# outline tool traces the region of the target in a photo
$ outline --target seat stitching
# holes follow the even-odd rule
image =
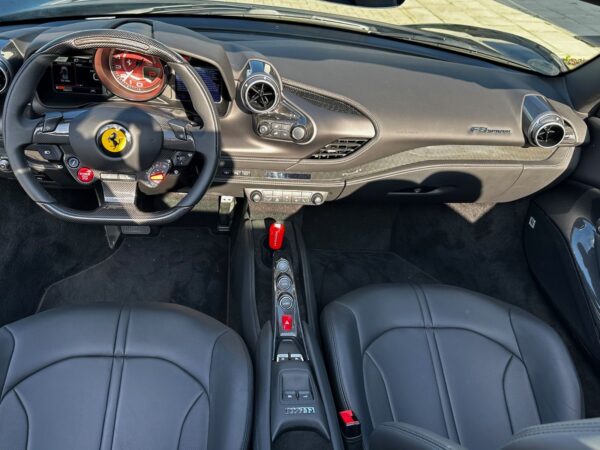
[[[508,403],[507,397],[506,382],[506,376],[510,365],[514,357],[511,355],[507,362],[503,372],[502,381],[502,387],[505,405],[509,421],[510,431],[512,436],[514,433],[514,429],[511,416],[510,409]]]
[[[177,449],[179,449],[181,445],[181,441],[182,437],[183,429],[190,413],[199,400],[202,398],[205,393],[205,391],[203,391],[197,396],[188,409],[183,419],[180,429],[177,447]]]
[[[14,391],[15,395],[21,406],[22,407],[26,417],[27,423],[27,427],[26,444],[25,449],[29,449],[29,434],[30,430],[29,415],[24,403],[20,395],[16,389]]]
[[[508,311],[509,322],[515,339],[516,344],[521,357],[521,361],[523,364],[527,377],[534,400],[535,405],[538,416],[538,421],[542,424],[542,419],[538,403],[529,372],[527,365],[524,360],[524,356],[521,349],[518,337],[514,329],[512,314],[512,307]]]
[[[115,329],[113,343],[113,348],[111,366],[109,374],[109,382],[107,391],[106,396],[106,402],[105,411],[101,428],[100,445],[99,447],[101,450],[103,441],[104,434],[104,430],[106,423],[106,418],[108,410],[108,402],[110,394],[110,390],[112,383],[112,377],[114,366],[114,360],[115,350],[118,333],[119,325],[121,320],[122,314],[123,306],[120,307],[118,317]]]
[[[131,309],[129,309],[129,313],[127,319],[125,334],[123,343],[122,362],[120,374],[119,383],[117,394],[116,403],[114,413],[114,420],[112,430],[112,435],[110,448],[112,449],[114,447],[115,431],[120,400],[122,384],[123,373],[125,368],[125,353],[126,341],[130,322],[131,316]],[[116,347],[113,351],[113,363],[115,359],[114,351],[116,351]]]
[[[422,293],[425,307],[427,311],[431,325],[431,333],[435,347],[437,360],[439,361],[443,385],[448,403],[450,416],[458,442],[461,443],[461,441],[453,409],[449,386],[446,377],[442,359],[436,334],[436,329],[433,325],[433,319],[429,305],[427,294],[423,288],[419,286],[419,291]],[[444,416],[446,416],[446,412],[444,410]]]
[[[90,355],[72,356],[63,358],[48,364],[38,369],[24,377],[17,383],[0,399],[0,404],[6,396],[6,395],[15,389],[23,382],[34,375],[52,366],[69,360],[89,358],[113,358],[112,355],[106,354],[88,354]],[[121,357],[124,359],[153,359],[169,363],[178,368],[194,380],[205,390],[206,390],[205,386],[199,379],[184,368],[176,363],[163,357],[148,355],[150,356],[140,355],[129,355]]]
[[[340,393],[343,408],[347,409],[351,407],[347,396],[345,390],[342,374],[338,357],[336,334],[335,327],[333,327],[333,321],[326,319],[327,327],[330,331],[329,335],[332,346],[333,354],[335,355],[333,359],[334,367],[336,374],[336,378],[341,381],[337,385],[339,389],[339,395]],[[343,304],[336,302],[332,302],[336,305],[341,305]],[[345,307],[349,310],[351,308]]]
[[[12,362],[13,357],[15,353],[16,344],[16,340],[14,335],[13,333],[8,326],[3,327],[9,334],[10,335],[13,342],[13,346],[7,368],[7,369],[4,381],[3,379],[2,391],[0,391],[0,394],[2,394],[0,398],[0,403],[3,399],[5,394],[4,391],[8,377],[8,376]]]
[[[406,428],[401,427],[397,422],[394,426],[386,424],[381,425],[380,427],[395,431],[396,432],[404,433],[418,439],[439,449],[446,450],[448,447],[440,443],[429,437],[419,433],[417,431]]]
[[[383,383],[385,389],[388,402],[392,417],[393,421],[397,422],[398,420],[396,416],[395,411],[392,404],[392,400],[390,394],[390,390],[388,386],[388,383],[384,375],[382,370],[375,360],[373,356],[368,352],[364,354],[368,356],[379,373]],[[372,423],[376,423],[375,422],[371,416]]]
[[[435,326],[431,329],[440,330],[456,330],[468,332],[475,334],[484,338],[496,344],[501,347],[518,360],[525,364],[523,360],[516,354],[510,349],[503,344],[486,335],[474,330],[465,327],[451,326]],[[388,333],[400,329],[428,329],[424,326],[396,326],[385,330],[372,339],[367,347],[367,349],[383,336]]]

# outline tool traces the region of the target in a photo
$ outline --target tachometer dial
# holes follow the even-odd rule
[[[98,76],[108,89],[118,96],[135,101],[145,101],[156,97],[163,89],[165,81],[164,67],[160,59],[154,56],[112,49],[100,49],[96,52],[95,63]]]

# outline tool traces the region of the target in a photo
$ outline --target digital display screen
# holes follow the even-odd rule
[[[214,102],[219,104],[222,100],[222,86],[223,82],[219,71],[217,68],[210,66],[194,66],[194,68],[205,84]],[[189,94],[182,80],[176,75],[176,85],[175,89],[177,98],[184,101],[190,100]]]
[[[55,92],[64,92],[94,94],[103,94],[103,87],[95,71],[92,57],[59,57],[52,63],[52,76],[53,88]]]

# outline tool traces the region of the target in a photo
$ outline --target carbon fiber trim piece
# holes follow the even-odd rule
[[[318,107],[326,109],[333,112],[362,116],[363,114],[355,108],[347,103],[341,101],[337,99],[325,96],[325,95],[287,84],[284,84],[284,94],[290,94],[298,96]]]
[[[178,54],[162,44],[152,39],[140,34],[121,30],[103,30],[99,29],[72,33],[50,42],[36,52],[44,54],[63,54],[68,51],[104,48],[117,48],[125,50],[137,51],[158,57],[167,63],[183,63],[186,61]]]

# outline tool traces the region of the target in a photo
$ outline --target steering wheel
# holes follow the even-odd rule
[[[68,221],[120,225],[150,225],[166,223],[177,219],[187,212],[202,198],[213,179],[218,165],[220,147],[219,124],[212,98],[196,72],[185,59],[159,42],[140,34],[115,30],[92,30],[66,35],[45,45],[27,59],[16,75],[6,96],[3,117],[4,147],[16,178],[28,195],[44,210],[57,217]],[[48,113],[42,117],[33,117],[29,105],[39,82],[52,62],[58,57],[97,48],[114,48],[158,57],[178,75],[188,90],[192,104],[201,121],[201,125],[168,111],[140,103],[122,102],[107,103],[62,113]],[[25,150],[33,145],[57,146],[62,152],[60,158],[79,184],[101,183],[103,194],[98,208],[92,211],[74,209],[59,203],[34,176],[25,156]],[[136,204],[138,181],[136,174],[145,173],[158,163],[169,162],[174,158],[193,158],[198,153],[204,160],[196,180],[186,195],[174,206],[158,212],[142,212]],[[79,174],[76,167],[69,167],[69,158],[72,166],[77,161],[89,171]]]

